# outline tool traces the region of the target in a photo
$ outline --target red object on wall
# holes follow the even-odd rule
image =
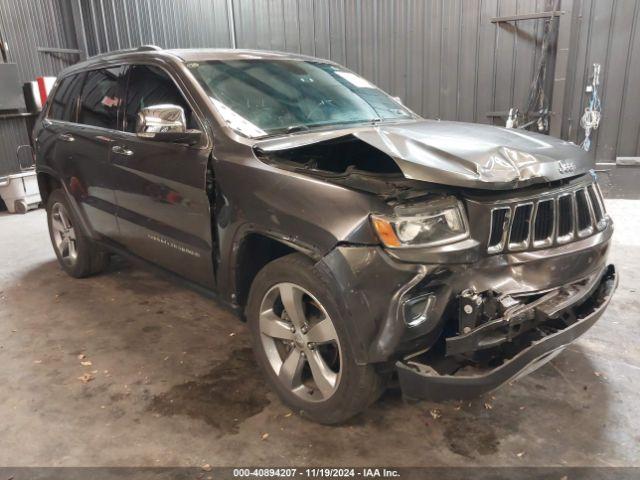
[[[37,77],[37,82],[39,90],[41,102],[41,105],[44,105],[47,99],[47,90],[45,85],[45,81],[44,77],[40,76],[42,77]]]

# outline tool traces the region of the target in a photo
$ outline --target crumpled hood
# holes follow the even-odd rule
[[[351,135],[384,152],[394,159],[407,178],[455,186],[488,189],[511,189],[533,184],[553,181],[585,173],[594,167],[594,162],[588,154],[572,143],[548,136],[517,129],[510,129],[479,124],[431,120],[421,120],[413,122],[309,133],[262,141],[255,145],[266,152],[292,148]]]

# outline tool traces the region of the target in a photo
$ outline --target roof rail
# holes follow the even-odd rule
[[[145,45],[142,45],[136,48],[135,51],[160,51],[163,49],[160,47],[155,45],[149,44]]]
[[[105,52],[95,55],[91,56],[90,59],[97,59],[119,54],[123,54],[137,52],[158,51],[162,51],[162,48],[154,45],[142,45],[142,46],[112,51]]]

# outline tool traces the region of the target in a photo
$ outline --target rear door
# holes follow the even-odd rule
[[[150,106],[171,104],[183,107],[187,118],[187,127],[204,131],[202,124],[191,105],[174,79],[165,69],[154,65],[133,65],[129,67],[123,117],[123,130],[112,142],[111,162],[117,172],[118,182],[115,193],[118,205],[119,241],[134,253],[197,283],[210,287],[214,287],[212,257],[211,222],[208,198],[205,187],[206,172],[210,151],[209,143],[204,136],[202,145],[189,146],[141,138],[136,135],[136,118],[141,109]]]
[[[83,83],[78,103],[77,121],[66,126],[57,135],[56,157],[60,163],[65,164],[69,190],[77,202],[90,228],[99,235],[114,238],[118,233],[114,187],[115,177],[109,160],[111,144],[118,125],[118,111],[121,104],[122,90],[123,67],[118,66],[87,71],[84,75]]]
[[[64,140],[71,140],[73,130],[77,121],[77,110],[79,98],[84,78],[84,73],[67,76],[59,79],[57,85],[48,101],[48,109],[35,138],[35,144],[38,154],[38,161],[40,165],[51,169],[56,173],[60,175],[60,179],[70,192],[70,179],[74,177],[73,153],[71,142]]]

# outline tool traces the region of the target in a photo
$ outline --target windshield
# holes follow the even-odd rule
[[[414,118],[414,114],[392,98],[361,77],[340,67],[321,62],[290,60],[243,60],[212,61],[187,64],[190,69],[204,88],[230,128],[245,136],[256,137],[299,131],[330,125],[342,125]]]

